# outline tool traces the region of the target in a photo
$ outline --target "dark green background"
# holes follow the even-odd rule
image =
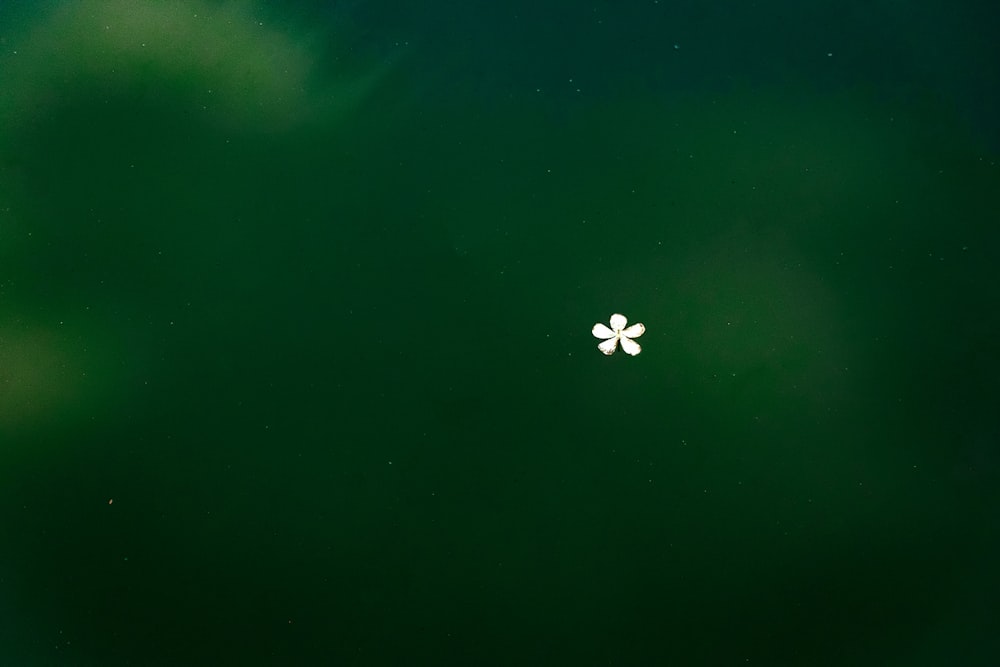
[[[294,42],[309,39],[315,76],[333,83],[371,69],[385,72],[350,113],[253,124],[199,116],[202,73],[156,69],[70,76],[25,119],[0,127],[0,394],[0,665],[39,665],[986,665],[997,664],[998,348],[998,18],[988,3],[810,2],[546,2],[300,3],[263,12]],[[601,356],[589,329],[616,311],[647,325],[640,356]],[[32,4],[3,4],[0,67],[13,68],[44,13]]]

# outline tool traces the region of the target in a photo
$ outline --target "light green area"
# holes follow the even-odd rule
[[[274,131],[308,120],[325,122],[356,107],[386,71],[383,65],[364,73],[332,78],[317,70],[315,59],[320,47],[302,34],[290,35],[256,4],[243,1],[220,3],[189,0],[166,2],[119,0],[58,3],[49,13],[23,30],[7,36],[7,51],[2,63],[7,91],[0,108],[7,128],[15,128],[77,91],[98,95],[136,87],[151,96],[186,94],[185,105],[204,120],[231,129],[246,127]]]

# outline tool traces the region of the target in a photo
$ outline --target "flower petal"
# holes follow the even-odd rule
[[[617,331],[625,328],[628,320],[625,316],[616,313],[611,316],[610,321],[610,325],[611,329]]]
[[[611,355],[615,351],[619,337],[615,336],[598,344],[599,350],[606,355]]]
[[[645,331],[645,326],[641,323],[636,323],[626,328],[621,332],[622,336],[626,336],[632,338],[638,337],[642,335]]]
[[[592,334],[596,337],[605,339],[614,337],[617,334],[605,325],[601,323],[596,323],[592,329]]]
[[[621,335],[620,340],[623,351],[632,356],[638,355],[641,351],[641,346],[637,343],[629,338]]]

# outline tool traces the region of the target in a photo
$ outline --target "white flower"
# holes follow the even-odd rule
[[[637,323],[627,327],[627,318],[620,314],[613,314],[609,320],[610,327],[601,323],[595,324],[592,329],[593,336],[604,339],[598,346],[599,350],[606,355],[610,355],[614,352],[620,340],[623,351],[632,356],[638,355],[641,351],[641,346],[631,339],[641,336],[645,331],[643,323]]]

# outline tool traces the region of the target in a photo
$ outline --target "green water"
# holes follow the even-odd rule
[[[1,9],[0,242],[0,665],[25,665],[989,665],[995,653],[998,479],[996,270],[998,145],[987,120],[998,105],[979,86],[997,79],[974,7],[939,17],[927,8],[896,26],[892,9],[701,8],[567,4],[394,10],[378,3],[219,11],[210,3],[110,3],[58,10]],[[589,329],[617,311],[646,326],[640,356],[600,355]]]

